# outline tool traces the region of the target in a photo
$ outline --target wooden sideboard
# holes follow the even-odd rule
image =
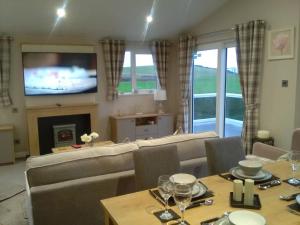
[[[142,139],[155,138],[169,135],[173,133],[173,116],[170,114],[158,114],[155,113],[151,114],[140,114],[121,116],[110,116],[111,132],[111,140],[115,142],[121,142],[127,138],[131,141],[138,139]]]

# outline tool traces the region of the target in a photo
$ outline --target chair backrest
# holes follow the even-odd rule
[[[165,146],[145,147],[133,152],[134,165],[135,169],[136,184],[138,190],[142,190],[152,188],[157,186],[157,180],[160,175],[167,174],[171,175],[179,172],[180,168],[179,160],[176,145],[168,145],[170,146]]]
[[[272,160],[276,160],[281,156],[287,153],[288,152],[283,149],[269,145],[263,143],[257,142],[256,141],[253,145],[253,155],[255,155],[261,157],[267,158]]]
[[[296,128],[293,132],[292,139],[291,149],[294,150],[299,150],[300,152],[300,128]]]
[[[205,144],[207,159],[208,171],[210,175],[213,175],[221,173],[228,172],[230,168],[237,166],[239,161],[245,159],[245,153],[242,146],[241,139],[240,137],[229,137],[227,138],[221,138],[217,139],[205,140]]]

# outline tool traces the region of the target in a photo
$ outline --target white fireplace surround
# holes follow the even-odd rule
[[[61,116],[73,115],[86,114],[90,114],[90,126],[92,131],[98,131],[98,121],[97,104],[82,104],[78,105],[66,105],[56,106],[58,105],[51,106],[29,107],[26,108],[27,116],[28,133],[30,153],[31,156],[36,155],[40,155],[39,142],[38,122],[38,118],[44,117]]]

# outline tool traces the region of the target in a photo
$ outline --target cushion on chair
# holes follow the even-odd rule
[[[207,157],[208,170],[210,175],[219,174],[219,173],[228,172],[229,169],[233,167],[237,166],[239,161],[245,159],[245,153],[242,147],[241,138],[239,137],[227,137],[229,138],[224,138],[207,140],[205,141],[205,145]]]
[[[180,168],[179,160],[176,145],[169,145],[167,146],[161,146],[149,147],[141,149],[137,151],[133,152],[133,155],[135,171],[136,182],[138,190],[142,190],[150,188],[156,187],[158,178],[161,175],[167,174],[171,175],[179,172]]]

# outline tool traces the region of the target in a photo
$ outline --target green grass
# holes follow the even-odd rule
[[[215,93],[216,91],[216,73],[217,73],[216,69],[212,68],[208,68],[200,66],[194,66],[194,87],[193,85],[194,93],[196,94],[211,93]],[[241,92],[240,87],[239,78],[237,74],[230,71],[227,71],[226,88],[227,92],[232,93],[240,94]]]
[[[194,71],[194,94],[211,93],[216,93],[216,69],[199,66],[194,66],[195,70]],[[239,78],[237,74],[227,70],[227,77],[226,84],[227,92],[232,93],[240,94],[241,92],[240,87]],[[123,70],[122,79],[118,88],[119,92],[125,93],[132,91],[131,79],[130,74],[130,67],[125,67]],[[144,81],[138,81],[137,84],[138,89],[156,89],[157,83],[153,80],[149,79]],[[153,66],[141,66],[136,68],[137,75],[139,78],[143,78],[143,74],[154,74],[155,70]]]

